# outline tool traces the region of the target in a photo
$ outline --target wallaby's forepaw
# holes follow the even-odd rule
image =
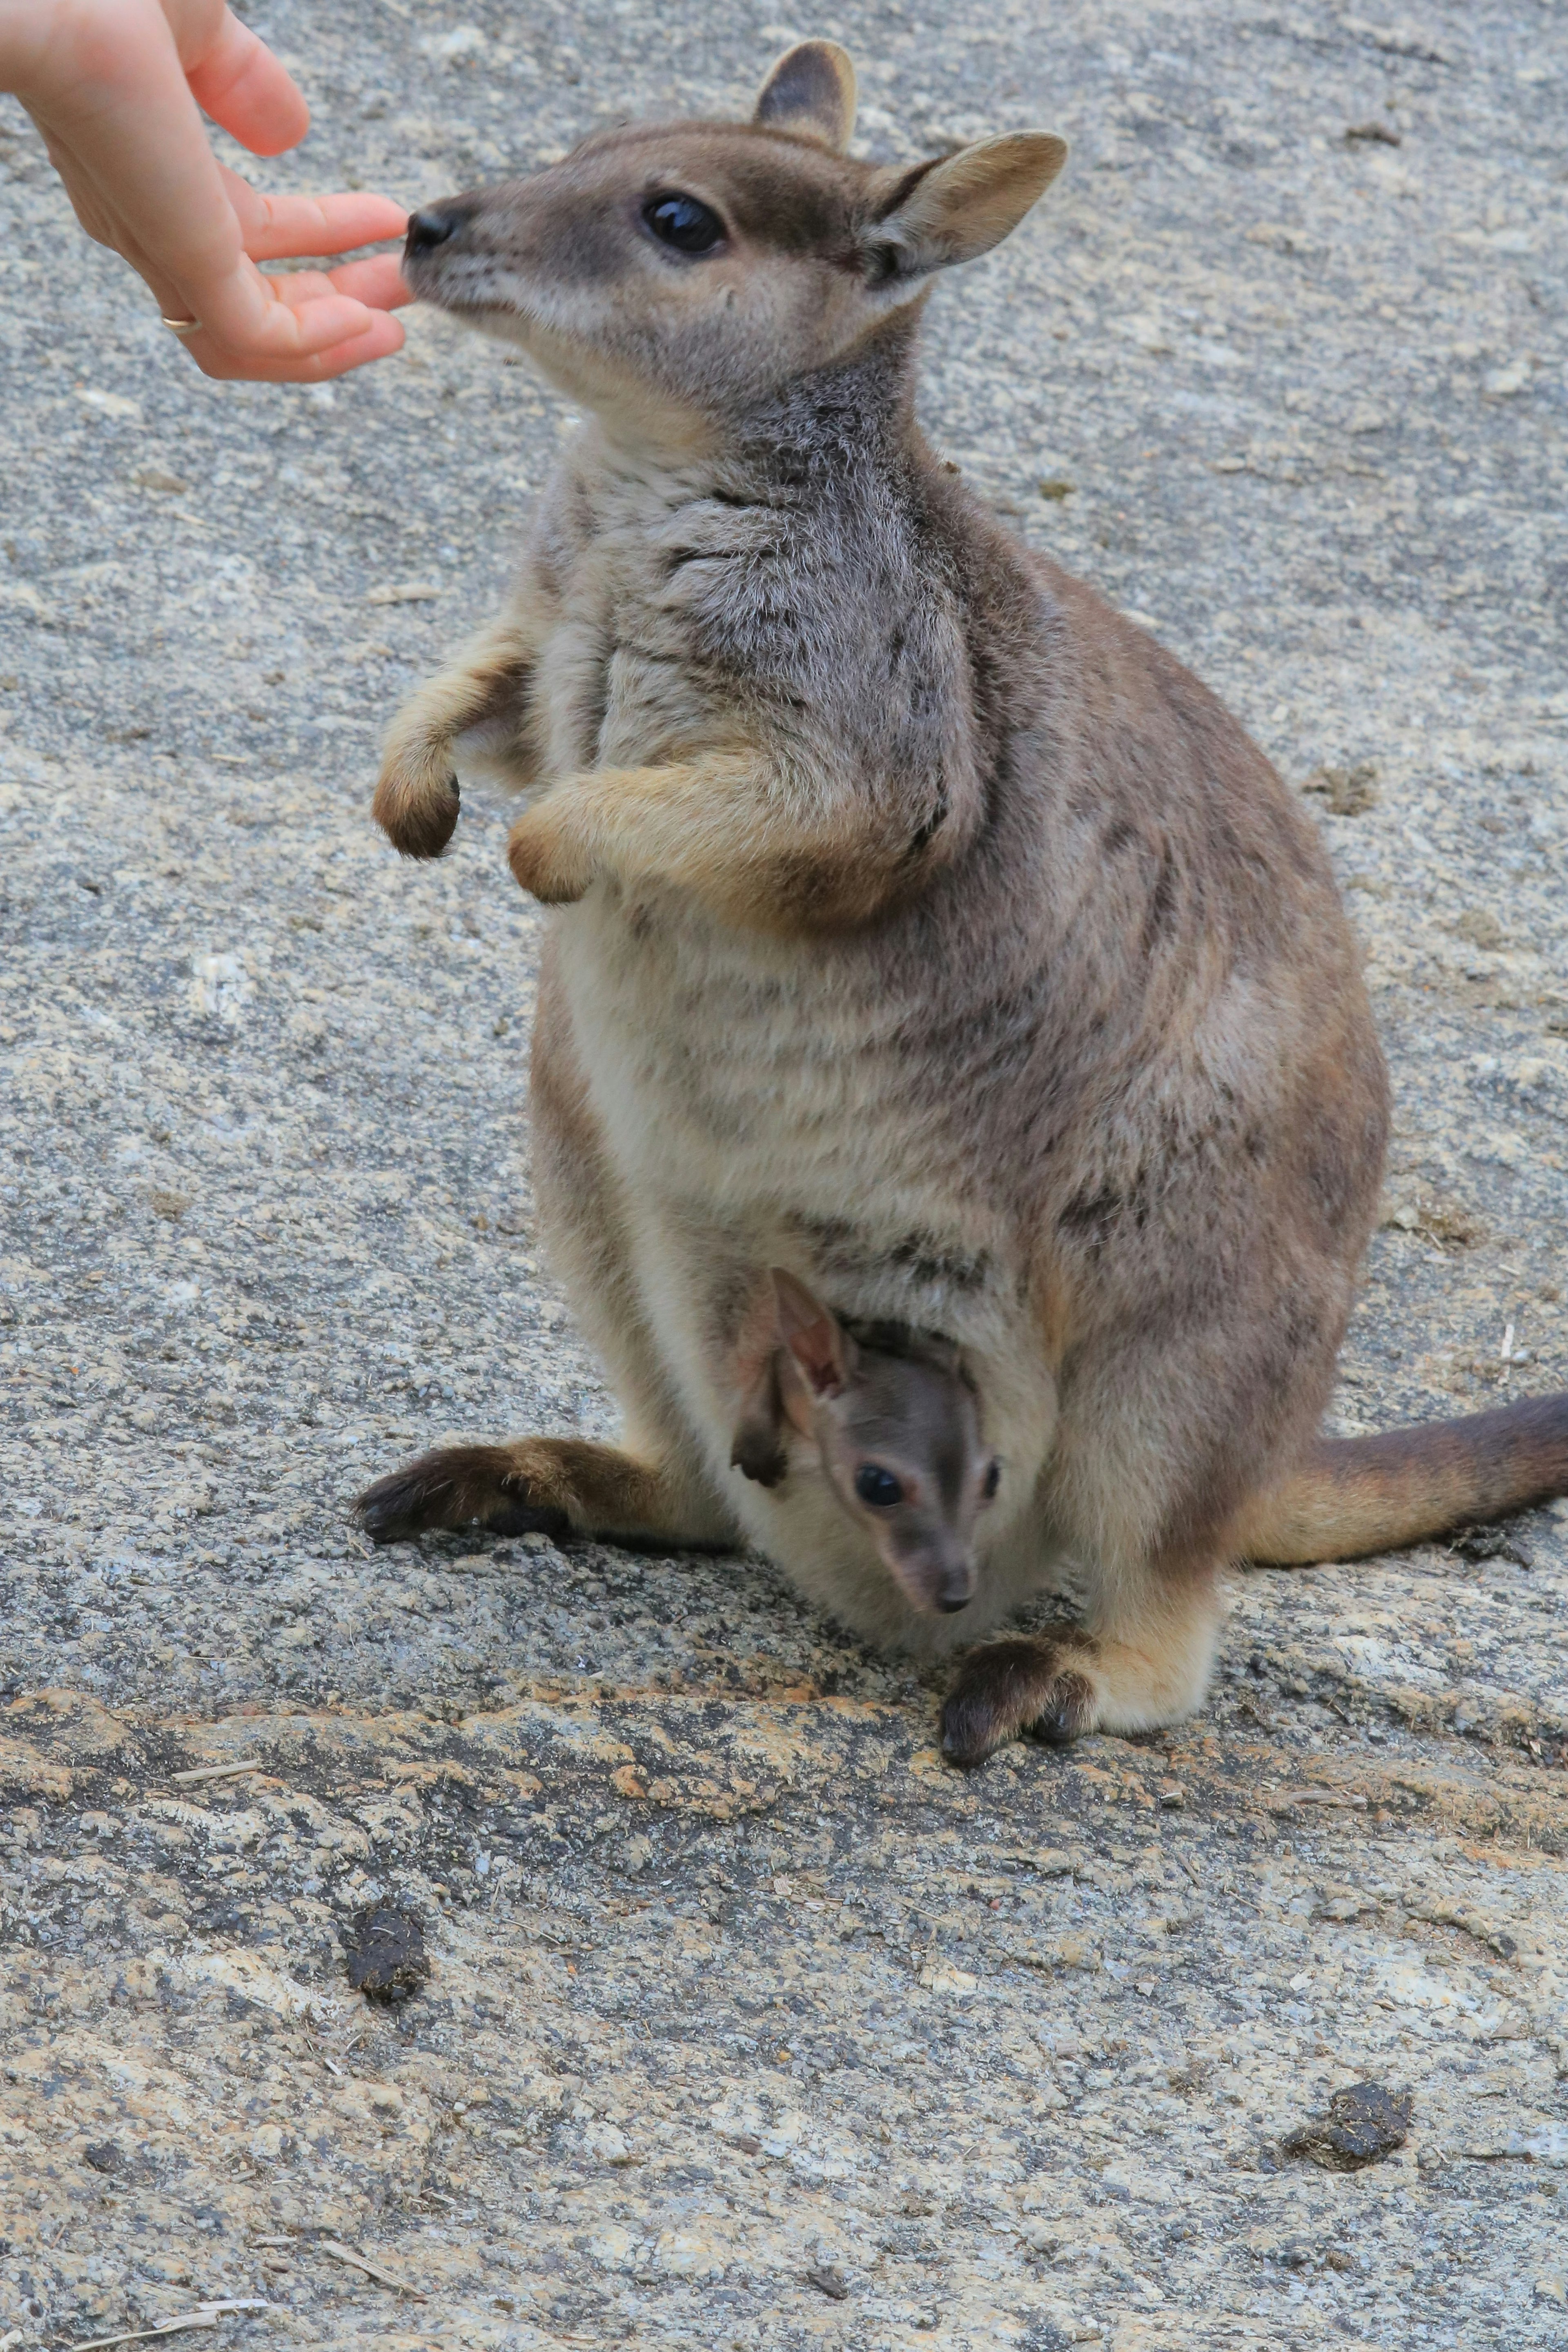
[[[551,793],[526,812],[515,822],[509,837],[507,859],[520,886],[544,904],[571,904],[584,897],[596,877],[594,861],[573,820],[572,802],[566,796]]]
[[[429,1529],[461,1530],[478,1522],[492,1533],[512,1535],[531,1532],[559,1535],[567,1531],[571,1517],[560,1499],[551,1494],[552,1479],[531,1475],[521,1446],[468,1444],[436,1448],[374,1482],[355,1500],[354,1512],[374,1543],[391,1543]]]
[[[424,860],[439,856],[450,840],[460,813],[460,789],[444,745],[414,761],[397,754],[388,758],[378,780],[373,808],[374,817],[395,846],[402,855]]]
[[[1099,1701],[1088,1641],[1077,1629],[1063,1626],[1059,1636],[1017,1637],[980,1647],[964,1660],[942,1712],[942,1753],[954,1764],[977,1765],[998,1748],[1025,1732],[1051,1744],[1064,1744],[1095,1727]]]

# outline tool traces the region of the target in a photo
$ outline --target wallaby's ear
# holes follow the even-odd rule
[[[805,41],[784,54],[771,69],[759,92],[752,118],[757,124],[816,142],[837,152],[844,152],[852,135],[857,106],[857,79],[852,61],[844,47],[828,40]]]
[[[787,1459],[783,1442],[784,1403],[780,1394],[775,1359],[770,1358],[763,1366],[750,1392],[744,1398],[732,1436],[731,1461],[746,1477],[769,1488],[779,1484],[787,1471]]]
[[[910,172],[888,174],[882,204],[865,240],[882,278],[907,278],[977,257],[1005,238],[1060,172],[1068,152],[1066,142],[1054,135],[1032,131],[997,135]]]
[[[797,1279],[784,1270],[774,1268],[771,1276],[778,1301],[779,1325],[785,1350],[816,1397],[836,1395],[843,1390],[854,1371],[856,1358],[854,1343],[828,1310],[820,1305]]]
[[[731,1462],[748,1477],[770,1488],[781,1480],[788,1467],[783,1442],[784,1407],[778,1373],[783,1341],[777,1294],[771,1275],[764,1275],[757,1281],[744,1312],[735,1339],[732,1371],[742,1400],[732,1438]]]

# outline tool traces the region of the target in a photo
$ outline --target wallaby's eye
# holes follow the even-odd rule
[[[879,1465],[866,1462],[858,1469],[855,1479],[855,1492],[862,1502],[874,1507],[891,1507],[902,1499],[903,1490],[899,1479]]]
[[[985,1472],[982,1490],[983,1500],[987,1503],[994,1499],[999,1488],[1001,1474],[1001,1466],[998,1461],[993,1460]]]
[[[693,197],[668,192],[650,198],[643,207],[643,219],[652,235],[661,243],[687,255],[702,256],[712,252],[724,237],[723,224],[711,209]]]

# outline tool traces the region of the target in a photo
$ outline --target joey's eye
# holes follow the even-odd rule
[[[644,205],[642,217],[652,235],[661,243],[681,253],[700,257],[712,252],[724,237],[723,223],[710,207],[691,196],[668,192],[652,197]]]
[[[989,1502],[994,1498],[999,1487],[1001,1474],[1001,1466],[998,1461],[993,1460],[986,1470],[983,1483],[982,1493],[984,1501]]]
[[[901,1501],[903,1490],[898,1478],[879,1465],[866,1462],[856,1473],[855,1492],[862,1502],[873,1507],[889,1507]]]

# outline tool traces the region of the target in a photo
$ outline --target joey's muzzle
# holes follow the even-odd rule
[[[945,1552],[913,1551],[889,1557],[887,1562],[910,1603],[922,1613],[953,1614],[963,1611],[973,1598],[977,1580],[973,1563],[966,1557]]]

